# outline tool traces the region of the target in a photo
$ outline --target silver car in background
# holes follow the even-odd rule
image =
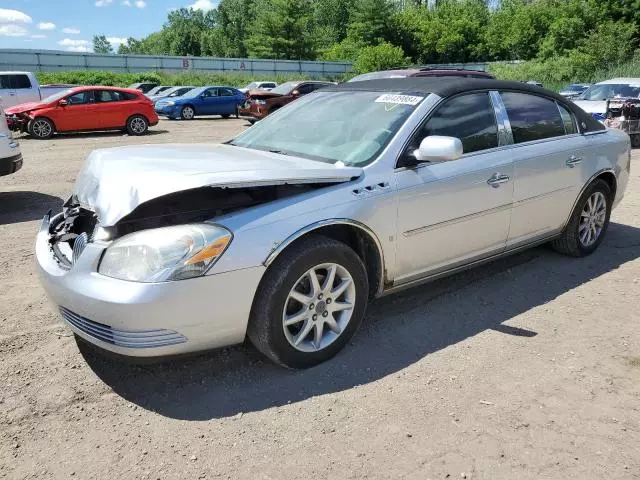
[[[408,78],[356,82],[329,87],[295,101],[223,145],[146,145],[92,151],[62,212],[44,218],[36,243],[36,257],[43,286],[74,334],[99,347],[126,356],[162,356],[221,347],[250,339],[260,351],[279,364],[294,368],[310,367],[338,354],[358,329],[370,299],[431,280],[547,241],[564,254],[579,257],[593,253],[605,236],[611,211],[622,199],[629,178],[630,146],[627,134],[607,128],[558,94],[522,83],[492,80]]]

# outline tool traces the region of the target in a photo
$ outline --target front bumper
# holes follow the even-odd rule
[[[155,109],[156,114],[160,116],[171,117],[178,116],[180,112],[180,107],[177,105],[170,105],[166,106],[159,106],[161,107],[156,106]]]
[[[259,105],[252,101],[246,101],[239,109],[238,113],[240,118],[257,121],[262,119],[268,115],[268,112],[265,105]]]
[[[65,322],[80,337],[101,348],[125,356],[146,357],[165,356],[205,350],[241,343],[245,337],[252,301],[265,268],[262,266],[178,281],[157,283],[141,283],[118,280],[97,273],[97,267],[107,244],[89,243],[70,270],[63,269],[55,259],[48,242],[50,218],[45,215],[36,242],[36,261],[41,282],[48,296],[59,308]]]
[[[0,159],[0,176],[10,175],[16,172],[22,168],[23,164],[23,156],[19,153],[10,157]]]

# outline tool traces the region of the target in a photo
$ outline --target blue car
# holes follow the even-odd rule
[[[175,98],[165,98],[159,99],[155,105],[155,110],[158,115],[167,117],[171,119],[176,119],[191,120],[197,115],[220,115],[224,118],[228,118],[233,114],[237,114],[238,106],[242,104],[246,99],[244,94],[235,88],[223,86],[207,86],[193,89],[181,97]]]

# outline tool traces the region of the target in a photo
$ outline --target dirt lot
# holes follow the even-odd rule
[[[14,176],[0,178],[0,478],[193,479],[199,478],[292,479],[406,478],[413,479],[477,478],[482,479],[640,479],[640,150],[635,155],[627,197],[613,215],[607,238],[595,254],[585,259],[568,259],[543,247],[371,304],[364,326],[349,348],[332,361],[308,371],[292,372],[273,366],[247,345],[160,365],[128,366],[80,350],[39,287],[34,268],[33,241],[41,217],[50,207],[57,211],[68,194],[85,155],[93,148],[128,144],[226,140],[245,126],[240,120],[207,120],[188,122],[161,121],[150,136],[140,139],[111,133],[57,137],[50,141],[22,140],[25,167]]]

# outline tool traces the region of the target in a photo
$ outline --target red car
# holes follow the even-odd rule
[[[8,125],[13,130],[27,132],[38,139],[48,139],[56,132],[108,130],[125,130],[131,135],[144,135],[148,130],[148,126],[158,124],[158,117],[150,100],[141,91],[112,87],[75,87],[56,94],[36,103],[28,103],[15,106],[6,110]]]

